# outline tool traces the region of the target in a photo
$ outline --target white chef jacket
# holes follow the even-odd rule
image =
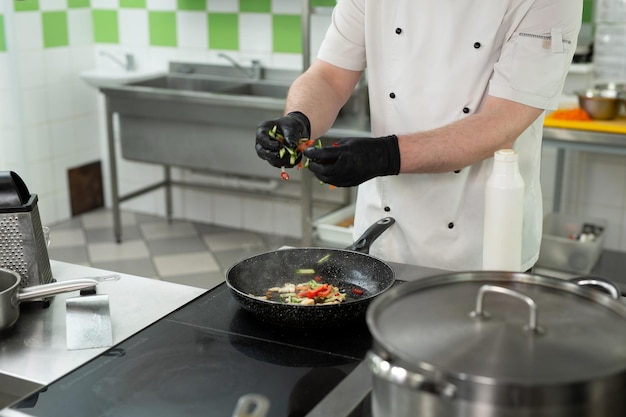
[[[355,71],[368,70],[372,134],[376,136],[424,131],[440,127],[478,112],[488,94],[543,109],[555,109],[574,53],[582,15],[582,0],[339,0],[333,14],[332,21],[318,54],[319,58],[336,66]],[[376,178],[359,186],[354,231],[355,239],[369,226],[382,217],[392,216],[397,222],[375,241],[370,254],[387,260],[449,270],[482,270],[482,253],[485,181],[492,169],[493,157],[455,172],[432,174],[406,174]],[[540,177],[541,144],[543,115],[519,137],[514,146],[519,155],[519,164],[525,187],[522,257],[522,271],[530,268],[537,261],[541,239],[543,210]]]

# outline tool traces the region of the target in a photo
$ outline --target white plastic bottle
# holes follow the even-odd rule
[[[483,254],[483,270],[521,271],[522,234],[523,220],[524,191],[525,185],[518,168],[518,153],[510,148],[496,151],[494,157],[493,171],[486,183],[485,198]]]

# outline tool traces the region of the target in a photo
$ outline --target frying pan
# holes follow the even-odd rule
[[[0,332],[10,329],[18,320],[20,313],[19,304],[23,301],[31,300],[68,292],[96,287],[99,282],[107,281],[111,281],[119,279],[119,275],[114,275],[103,277],[86,278],[76,279],[40,285],[32,286],[25,288],[20,288],[21,276],[13,271],[0,268]]]
[[[242,307],[262,320],[283,326],[317,328],[342,326],[363,316],[372,299],[389,289],[394,284],[394,272],[388,264],[367,254],[372,242],[377,238],[396,221],[392,218],[388,217],[380,220],[369,227],[359,239],[345,249],[305,248],[290,248],[263,253],[243,260],[229,268],[226,275],[226,283],[234,297]],[[269,288],[283,285],[288,282],[296,284],[310,280],[310,275],[299,275],[295,272],[300,269],[314,269],[316,274],[325,282],[337,287],[346,293],[346,299],[339,304],[306,306],[289,304],[256,298],[265,294]]]

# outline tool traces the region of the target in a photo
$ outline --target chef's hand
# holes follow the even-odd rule
[[[285,152],[281,158],[280,151],[284,145],[269,133],[276,126],[275,136],[281,135],[284,139],[285,146],[295,150],[301,138],[310,138],[310,122],[306,115],[300,112],[291,112],[284,116],[270,121],[263,122],[257,127],[256,136],[256,151],[258,156],[276,167],[292,167],[298,164],[303,156],[299,151],[295,161],[291,164],[289,152]]]
[[[378,138],[345,138],[340,140],[332,146],[319,148],[311,147],[304,151],[304,155],[310,159],[308,167],[315,175],[322,182],[341,187],[348,187],[355,186],[375,177],[400,174],[400,155],[397,136],[392,135]]]

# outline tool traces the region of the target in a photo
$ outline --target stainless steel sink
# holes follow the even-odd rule
[[[276,178],[276,170],[257,157],[251,144],[257,125],[264,120],[272,120],[283,113],[288,89],[300,72],[278,69],[263,69],[260,79],[253,79],[234,67],[220,65],[172,63],[167,74],[144,80],[121,85],[100,88],[107,100],[108,111],[119,115],[122,156],[126,159],[201,170],[209,168],[222,173],[254,177]],[[367,124],[367,87],[360,84],[340,113],[336,124],[355,119]],[[294,179],[299,178],[299,173],[294,172]]]
[[[254,137],[258,123],[275,118],[283,114],[288,89],[300,71],[263,68],[259,79],[251,78],[237,68],[219,65],[172,63],[166,75],[127,84],[100,88],[106,99],[107,123],[115,234],[117,241],[121,241],[121,227],[118,203],[166,186],[166,213],[172,213],[171,185],[196,186],[171,179],[171,166],[209,173],[230,179],[235,178],[250,179],[268,186],[254,192],[276,195],[277,170],[258,157],[255,152]],[[165,166],[164,180],[121,196],[117,189],[116,146],[114,119],[117,123],[122,158],[127,160],[157,164]],[[335,125],[355,136],[357,127],[369,128],[367,85],[360,84],[340,112]],[[290,173],[293,182],[303,179],[302,171],[294,170]],[[286,197],[293,202],[293,192]],[[218,185],[221,189],[234,187]]]
[[[155,94],[160,90],[168,90],[231,95],[242,95],[283,99],[286,97],[290,83],[283,81],[253,80],[249,81],[245,79],[226,77],[215,77],[204,75],[189,75],[169,74],[151,79],[127,84],[128,88],[138,87],[151,88]]]

